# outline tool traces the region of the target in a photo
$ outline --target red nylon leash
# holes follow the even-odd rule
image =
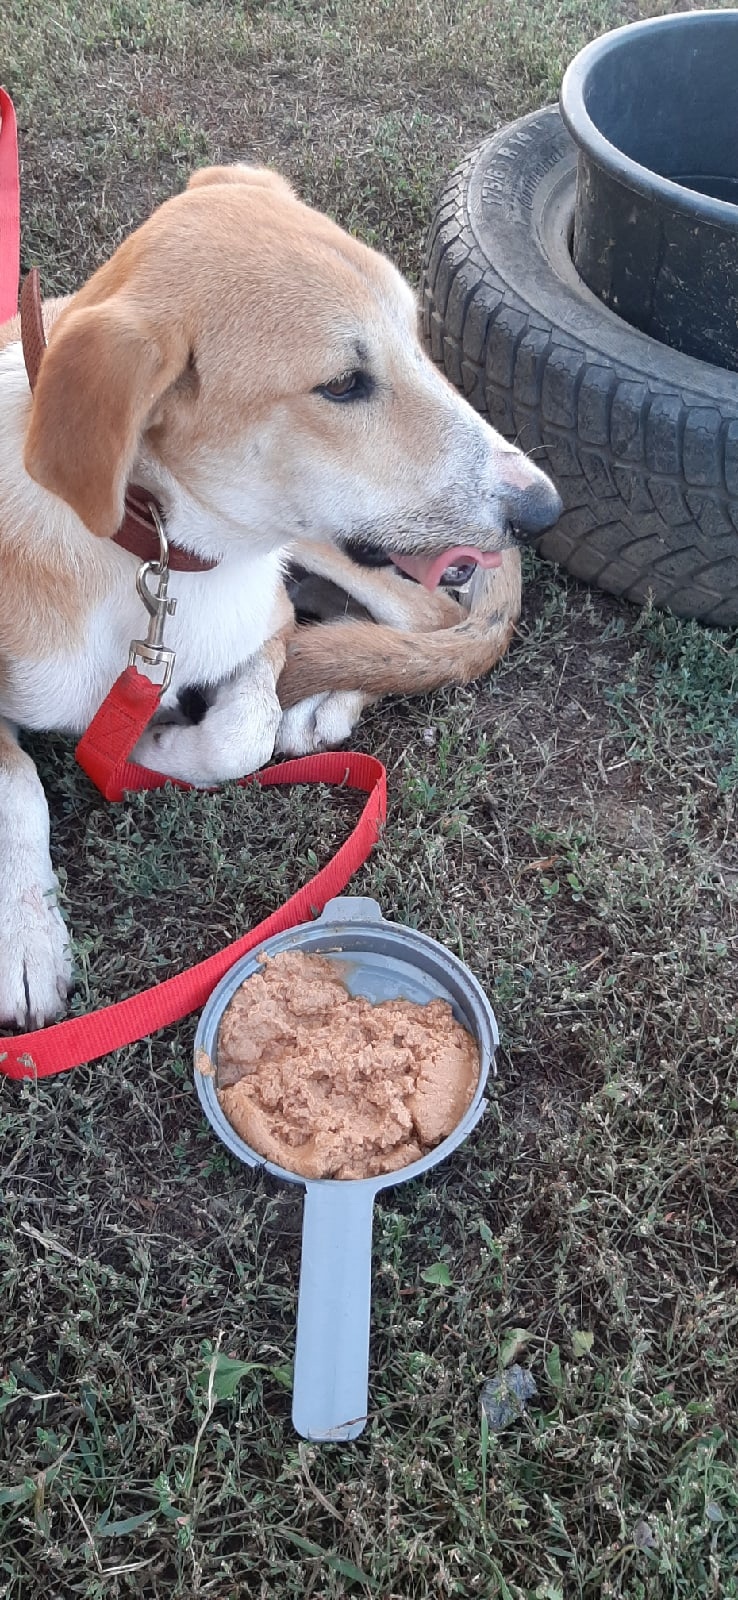
[[[31,1033],[0,1039],[0,1073],[16,1080],[50,1076],[90,1062],[163,1028],[202,1007],[215,985],[238,958],[273,935],[308,920],[341,891],[374,847],[386,814],[386,773],[379,760],[364,754],[334,751],[287,762],[240,780],[242,785],[257,783],[264,787],[299,784],[326,783],[364,792],[368,797],[357,824],[331,861],[272,915],[219,952],[160,984],[106,1008]],[[108,800],[120,800],[125,792],[162,788],[170,779],[129,762],[127,757],[160,701],[158,687],[131,666],[119,678],[81,740],[76,752],[80,764]],[[188,790],[193,786],[177,782],[176,787]]]
[[[16,118],[12,101],[4,89],[0,88],[0,325],[16,315],[18,308],[18,289],[20,254],[20,202]]]

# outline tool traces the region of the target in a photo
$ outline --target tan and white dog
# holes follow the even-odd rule
[[[543,474],[493,432],[441,376],[420,347],[414,294],[388,261],[300,202],[283,179],[262,169],[238,167],[198,171],[186,192],[165,203],[71,299],[44,308],[48,343],[32,396],[16,322],[0,331],[0,1017],[19,1026],[40,1026],[62,1010],[70,977],[69,939],[56,903],[46,800],[35,767],[16,742],[16,727],[81,734],[127,661],[130,639],[144,633],[145,616],[136,589],[137,557],[114,540],[131,482],[157,498],[171,544],[211,570],[171,572],[170,591],[178,605],[166,628],[177,661],[160,719],[145,732],[134,754],[139,763],[203,786],[256,770],[278,750],[297,752],[345,738],[367,695],[441,681],[418,646],[408,654],[402,627],[437,629],[460,615],[455,600],[429,592],[444,567],[463,560],[500,574],[508,614],[485,620],[485,665],[505,648],[519,582],[514,537],[537,536],[560,512],[558,496]],[[284,582],[287,560],[299,546],[300,567],[341,584],[344,564],[363,612],[388,626],[346,621],[341,645],[335,628],[297,630]],[[468,620],[459,624],[454,673],[470,678],[482,657]],[[203,687],[200,720],[185,720],[179,708],[190,685]],[[391,574],[352,561],[351,550],[364,563],[395,561]],[[284,687],[285,716],[276,689],[290,644]],[[399,574],[403,569],[426,582],[426,589]]]

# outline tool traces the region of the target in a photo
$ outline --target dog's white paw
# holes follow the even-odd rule
[[[58,1017],[63,1012],[71,977],[72,964],[68,933],[56,903],[56,880],[52,877],[46,885],[38,884],[27,886],[3,905],[0,920],[0,1023],[13,1024],[25,1030],[40,1027]]]
[[[310,697],[283,713],[277,736],[276,751],[281,754],[299,756],[337,746],[349,738],[366,704],[366,696],[360,692],[337,691]]]
[[[167,776],[201,787],[207,787],[257,771],[271,759],[282,712],[276,694],[273,670],[267,661],[256,657],[240,675],[219,688],[216,699],[198,724],[165,723],[154,724],[145,730],[132,752],[132,760]]]
[[[132,760],[151,770],[195,786],[205,788],[255,772],[270,761],[273,751],[278,717],[276,713],[269,726],[262,723],[237,739],[230,738],[215,726],[202,733],[197,728],[182,728],[175,725],[148,730],[138,742],[132,754]]]

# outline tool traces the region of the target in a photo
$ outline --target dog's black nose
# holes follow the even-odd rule
[[[549,528],[557,522],[563,509],[563,503],[556,489],[546,479],[522,490],[511,493],[506,500],[507,519],[515,539],[525,543],[533,543]]]

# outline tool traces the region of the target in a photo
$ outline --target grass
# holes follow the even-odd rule
[[[389,764],[391,809],[387,838],[352,887],[461,952],[491,993],[504,1038],[490,1110],[469,1144],[424,1181],[384,1194],[376,1215],[370,1428],[354,1446],[319,1448],[298,1443],[288,1423],[301,1214],[299,1196],[237,1168],[204,1126],[191,1083],[192,1022],[43,1087],[0,1085],[2,1354],[0,1368],[0,1594],[14,1600],[379,1596],[383,1600],[484,1596],[510,1600],[686,1600],[738,1596],[736,1187],[738,1116],[735,639],[615,604],[530,560],[521,636],[489,682],[370,712],[356,741]],[[555,95],[563,65],[582,41],[626,14],[614,1],[348,0],[231,4],[202,0],[5,0],[0,26],[1,72],[18,105],[24,164],[24,261],[40,261],[47,291],[72,288],[198,162],[248,155],[283,167],[303,191],[415,273],[434,198],[456,156],[495,125]],[[326,791],[143,796],[113,808],[93,797],[64,740],[36,740],[78,960],[78,1012],[179,968],[264,915],[322,861],[352,822],[352,802]],[[538,1391],[519,1420],[497,1434],[479,1420],[481,1388],[516,1361],[532,1374]]]

